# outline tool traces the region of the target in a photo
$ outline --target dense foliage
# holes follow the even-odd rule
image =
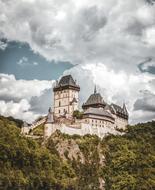
[[[44,124],[41,124],[35,128],[31,131],[31,134],[39,136],[43,136],[44,132]]]
[[[74,187],[74,189],[81,190],[90,190],[95,189],[93,190],[98,190],[100,185],[99,183],[99,179],[103,177],[102,171],[104,167],[104,161],[102,161],[104,152],[104,145],[101,141],[97,136],[86,135],[83,137],[81,137],[77,135],[71,136],[59,133],[58,133],[53,136],[49,140],[46,146],[47,146],[49,150],[54,151],[58,151],[54,148],[61,144],[64,144],[63,151],[60,153],[64,153],[63,157],[67,158],[67,162],[73,169],[76,175],[76,183]],[[74,149],[78,150],[77,149],[76,144],[79,148],[79,151],[74,152]]]
[[[16,127],[16,123],[2,117],[0,119],[0,186],[4,188],[1,189],[62,189],[67,189],[67,188],[71,189],[73,182],[74,184],[74,179],[75,175],[73,170],[69,166],[66,162],[62,161],[57,154],[52,154],[49,150],[44,147],[40,147],[38,143],[31,139],[27,139],[20,135],[20,130]]]
[[[73,117],[77,119],[82,119],[83,117],[83,112],[78,111],[80,110],[75,110],[73,113]]]
[[[106,189],[109,190],[151,190],[155,189],[155,122],[149,122],[145,124],[139,124],[135,126],[130,126],[128,127],[125,135],[121,136],[109,136],[104,140],[107,145],[106,156],[106,166],[104,170],[105,177],[106,181]]]
[[[121,136],[116,136],[110,135],[101,140],[96,136],[87,135],[83,137],[77,135],[71,136],[56,132],[48,141],[40,143],[32,139],[26,138],[20,135],[19,125],[22,121],[17,121],[11,118],[7,118],[0,116],[0,189],[26,189],[63,190],[99,190],[103,185],[103,178],[105,181],[105,190],[151,190],[155,189],[155,122],[151,122],[128,127],[125,134]],[[42,125],[34,132],[38,134],[38,133],[42,132]]]

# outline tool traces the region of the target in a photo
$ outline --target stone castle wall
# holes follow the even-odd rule
[[[78,135],[83,136],[87,134],[93,135],[97,135],[98,137],[103,138],[105,135],[110,134],[119,134],[118,130],[117,132],[114,126],[112,127],[106,127],[108,126],[102,127],[93,127],[88,124],[81,123],[81,124],[68,125],[64,124],[45,124],[44,137],[46,138],[50,137],[56,130],[62,131],[60,132],[70,135]]]

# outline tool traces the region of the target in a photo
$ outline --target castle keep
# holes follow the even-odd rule
[[[78,110],[78,103],[79,101],[78,94],[80,90],[80,88],[73,79],[71,75],[67,75],[62,77],[59,82],[56,82],[56,86],[53,88],[54,96],[54,115],[58,117],[66,115],[64,116],[68,117],[72,117],[74,111],[77,110]]]
[[[125,103],[122,107],[113,103],[111,104],[106,103],[100,93],[98,93],[95,86],[94,92],[88,97],[85,103],[82,104],[82,109],[80,113],[79,109],[79,96],[80,86],[76,82],[71,75],[67,75],[62,77],[58,82],[57,80],[55,87],[53,88],[54,96],[54,104],[53,109],[50,108],[47,116],[43,117],[43,119],[37,123],[38,122],[34,122],[29,129],[34,128],[40,124],[41,122],[44,123],[44,136],[46,140],[49,136],[57,130],[59,130],[64,133],[71,135],[75,134],[80,135],[90,134],[94,134],[102,138],[108,133],[115,134],[119,133],[117,129],[125,129],[128,123],[128,114]],[[27,128],[22,128],[22,132],[28,132]],[[75,112],[80,114],[80,117],[76,117]]]

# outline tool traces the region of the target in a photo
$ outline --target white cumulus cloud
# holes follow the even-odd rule
[[[50,101],[48,98],[48,104],[46,103],[46,99],[37,102],[40,107],[45,104],[47,107],[40,111],[33,109],[33,105],[31,105],[31,99],[33,98],[38,99],[45,94],[47,90],[51,89],[54,81],[49,81],[29,80],[30,81],[22,80],[16,80],[15,76],[14,75],[0,74],[0,114],[7,116],[11,115],[15,117],[16,118],[22,119],[30,122],[34,120],[39,114],[45,114],[48,109],[49,106],[51,106],[52,100]],[[52,94],[48,94],[49,97]]]
[[[111,69],[100,63],[96,64],[88,64],[72,68],[68,71],[65,72],[65,74],[71,73],[77,80],[81,87],[80,96],[81,103],[85,102],[89,95],[93,92],[95,84],[97,85],[97,89],[101,94],[106,102],[110,104],[111,103],[116,103],[122,106],[125,102],[129,111],[130,119],[130,123],[133,123],[155,119],[155,110],[154,108],[154,112],[150,107],[151,106],[155,108],[155,100],[155,94],[150,96],[150,94],[155,92],[155,85],[154,75],[143,73],[143,74],[139,72],[135,73],[127,73],[121,70],[117,72],[115,70]],[[142,99],[139,106],[138,111],[135,107],[135,104],[138,99]],[[145,91],[147,91],[147,97],[145,92]],[[146,98],[143,100],[144,96]]]

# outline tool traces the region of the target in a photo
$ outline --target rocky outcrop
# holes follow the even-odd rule
[[[82,137],[77,135],[70,136],[66,134],[63,134],[59,131],[54,132],[51,137],[46,141],[45,146],[53,152],[53,151],[58,154],[61,158],[63,160],[70,164],[76,172],[79,177],[80,175],[81,180],[85,180],[85,183],[90,183],[90,187],[92,182],[92,189],[94,184],[98,186],[98,189],[104,190],[103,169],[105,165],[104,146],[104,145],[99,137],[95,136],[87,135]],[[87,173],[90,175],[85,176],[85,173]],[[91,182],[88,181],[93,179],[95,180]]]

